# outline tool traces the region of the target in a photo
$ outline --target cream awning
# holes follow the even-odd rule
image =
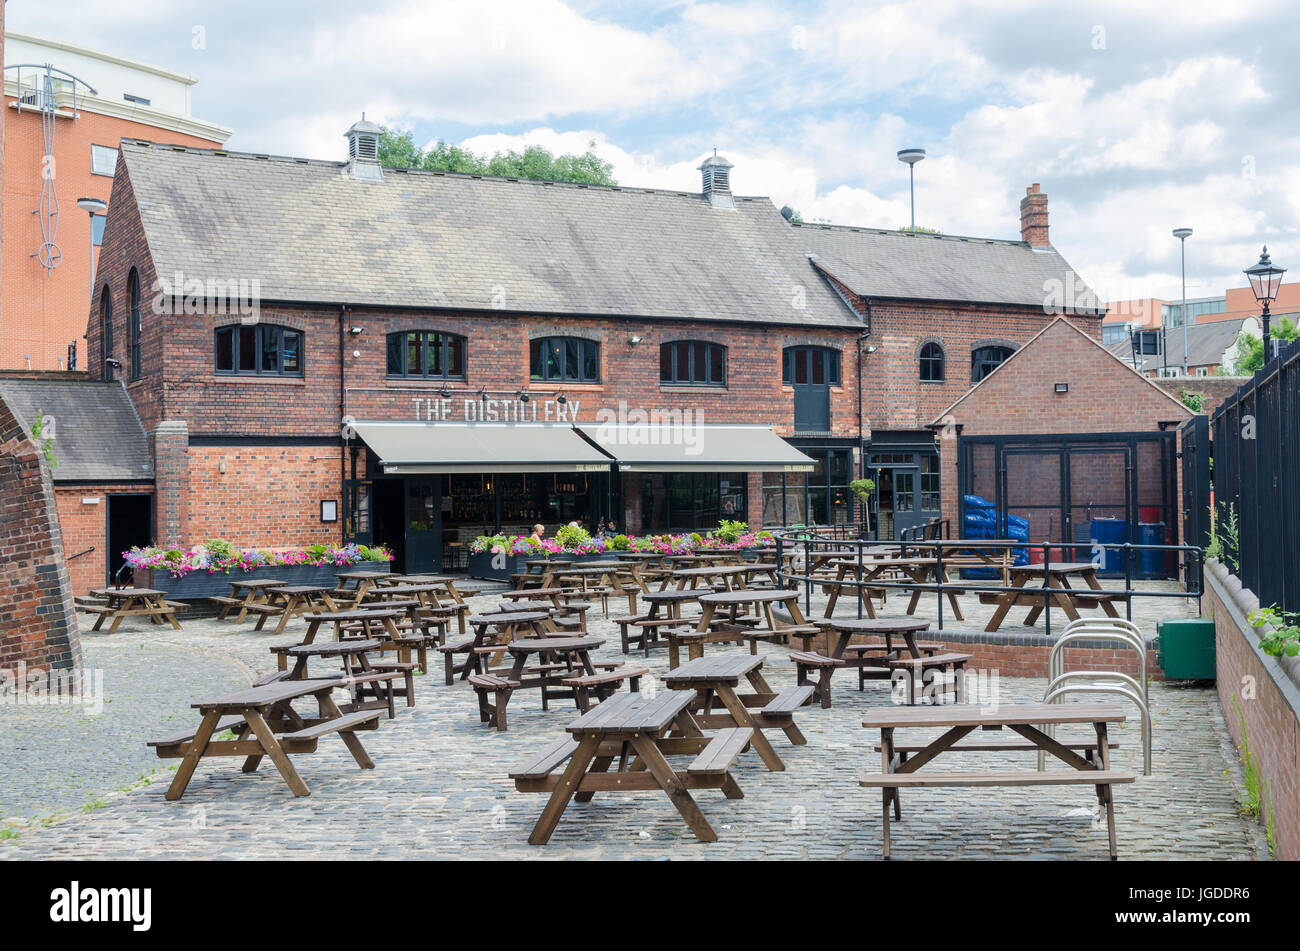
[[[621,471],[652,472],[712,471],[717,472],[802,472],[814,470],[814,461],[792,446],[766,426],[724,425],[608,425],[579,423],[578,428],[590,439],[615,458]]]
[[[384,472],[390,474],[502,473],[607,471],[613,461],[591,445],[568,424],[509,423],[357,422],[352,425],[357,434],[379,458]]]

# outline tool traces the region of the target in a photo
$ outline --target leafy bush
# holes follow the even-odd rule
[[[611,541],[611,546],[614,550],[623,551],[628,551],[631,547],[631,540],[626,534],[617,534]]]
[[[216,538],[211,538],[204,545],[213,564],[230,561],[236,557],[237,551],[234,545],[224,539]]]
[[[592,537],[588,531],[580,526],[572,525],[563,525],[556,531],[555,539],[564,549],[575,549],[592,541]]]
[[[727,544],[733,544],[744,534],[748,531],[748,525],[745,521],[733,520],[722,520],[713,534]]]

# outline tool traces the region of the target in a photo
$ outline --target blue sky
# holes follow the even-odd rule
[[[457,3],[376,0],[370,4],[137,1],[131,5],[11,0],[6,11],[9,28],[71,40],[197,76],[193,113],[236,129],[230,148],[341,159],[344,129],[359,115],[413,130],[421,142],[442,138],[484,151],[535,142],[561,151],[580,151],[593,139],[623,184],[696,190],[700,157],[715,147],[734,162],[733,188],[795,206],[806,218],[889,228],[907,224],[907,174],[894,157],[899,147],[924,146],[930,156],[917,167],[917,222],[955,234],[1018,238],[1018,201],[1028,183],[1040,182],[1050,198],[1053,242],[1106,299],[1178,294],[1178,243],[1170,229],[1188,225],[1189,296],[1245,284],[1241,272],[1267,240],[1277,262],[1300,269],[1300,133],[1296,49],[1300,40],[1295,5],[1263,2],[1104,3],[954,2],[900,3],[606,3],[545,0]],[[192,48],[194,27],[203,27],[204,47]]]

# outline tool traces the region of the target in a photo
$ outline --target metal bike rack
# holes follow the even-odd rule
[[[1139,629],[1130,621],[1115,618],[1095,619],[1089,618],[1072,622],[1053,645],[1050,652],[1048,669],[1049,681],[1042,700],[1048,703],[1060,703],[1066,693],[1087,693],[1119,696],[1132,702],[1141,710],[1144,775],[1151,775],[1151,741],[1152,727],[1146,671],[1146,645]],[[1138,652],[1139,679],[1118,671],[1078,670],[1065,672],[1064,647],[1072,641],[1100,638],[1117,641]],[[1045,769],[1045,752],[1039,751],[1038,770]],[[1044,731],[1054,736],[1054,727],[1048,725]]]

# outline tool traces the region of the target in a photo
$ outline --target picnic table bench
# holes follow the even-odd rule
[[[1125,713],[1120,705],[1089,703],[996,704],[992,710],[973,704],[868,708],[863,720],[864,728],[880,728],[881,773],[859,776],[860,786],[882,789],[883,855],[890,858],[890,821],[891,805],[895,819],[901,819],[900,789],[922,787],[1007,786],[1080,784],[1093,786],[1107,817],[1109,853],[1112,859],[1118,858],[1112,785],[1134,782],[1135,773],[1111,769],[1107,724],[1125,722]],[[946,751],[978,751],[980,746],[962,747],[958,742],[975,730],[996,731],[1006,728],[1030,743],[1030,749],[1048,752],[1071,769],[1002,771],[918,772],[921,768]],[[1072,746],[1042,732],[1042,725],[1091,724],[1096,737],[1095,754],[1084,757]],[[900,755],[893,738],[896,728],[933,728],[946,727],[943,733],[906,758]]]
[[[266,603],[246,606],[256,608],[260,616],[254,630],[261,630],[269,617],[278,616],[279,620],[273,634],[280,636],[291,618],[322,611],[335,612],[340,609],[330,594],[330,589],[324,586],[279,584],[266,589]]]
[[[113,619],[107,633],[114,634],[124,618],[136,616],[147,616],[154,625],[169,622],[174,629],[182,629],[175,615],[189,609],[186,603],[166,600],[166,592],[161,590],[135,587],[125,588],[110,588],[92,590],[91,594],[106,601],[106,605],[81,605],[79,609],[98,616],[91,630],[100,630],[105,620]]]
[[[694,691],[661,691],[651,698],[636,693],[616,694],[568,725],[569,737],[562,738],[528,759],[509,774],[518,791],[550,793],[550,797],[528,840],[531,845],[546,845],[571,800],[587,802],[598,792],[632,792],[658,789],[664,792],[700,842],[716,841],[717,835],[690,793],[697,789],[720,789],[727,798],[736,799],[743,795],[729,768],[752,739],[755,732],[747,728],[722,729],[711,738],[705,737],[689,709],[695,698]],[[694,757],[685,770],[675,769],[665,757],[686,754]],[[553,774],[563,764],[563,773]]]
[[[551,633],[547,626],[550,613],[543,611],[501,611],[471,615],[467,621],[474,630],[474,636],[440,646],[438,650],[444,655],[446,685],[452,685],[458,672],[464,681],[473,673],[485,673],[481,666],[481,649],[488,646],[496,647],[494,663],[504,656],[504,645],[524,633],[541,638]],[[455,657],[463,653],[467,658],[457,665]]]
[[[160,758],[180,758],[182,762],[164,797],[168,802],[181,799],[200,760],[213,757],[244,756],[243,773],[254,772],[264,756],[269,756],[296,797],[311,795],[288,755],[316,751],[319,738],[337,732],[359,766],[367,770],[375,765],[354,733],[359,730],[376,728],[381,714],[378,710],[360,710],[345,714],[334,702],[330,694],[342,685],[338,679],[281,681],[247,689],[228,696],[191,703],[191,707],[200,711],[203,717],[197,729],[149,742]],[[318,706],[317,717],[304,717],[292,708],[292,701],[307,697],[314,698]],[[236,732],[235,740],[213,740],[214,735],[229,729]]]
[[[809,638],[819,633],[819,629],[807,623],[798,604],[799,593],[792,589],[761,590],[744,589],[732,591],[705,593],[699,596],[702,611],[694,632],[682,632],[667,628],[664,633],[670,644],[670,667],[678,666],[679,657],[678,644],[688,644],[691,659],[703,656],[703,644],[733,640],[740,642],[748,640],[751,654],[757,654],[757,640],[787,642],[790,637]],[[773,605],[781,605],[791,617],[792,623],[780,622],[773,613]],[[740,622],[739,611],[743,608],[752,608],[755,625]],[[720,608],[727,612],[727,617],[714,624],[715,614]]]
[[[413,675],[416,665],[408,662],[372,662],[367,655],[382,649],[383,641],[367,638],[346,638],[340,641],[297,645],[288,649],[287,657],[295,662],[293,668],[284,675],[285,680],[323,679],[308,675],[309,660],[314,657],[336,659],[342,663],[341,682],[353,692],[352,702],[344,707],[345,712],[360,709],[385,709],[390,719],[395,718],[395,697],[405,697],[408,706],[414,706],[414,688]],[[405,682],[400,688],[392,683],[400,678]]]
[[[696,703],[691,707],[697,723],[704,730],[743,726],[754,731],[752,743],[761,760],[772,771],[784,770],[784,764],[761,731],[768,729],[781,729],[793,745],[803,745],[808,742],[793,720],[794,712],[810,700],[814,691],[811,686],[797,685],[780,692],[775,692],[762,675],[763,657],[731,653],[698,658],[664,674],[663,682],[673,690],[696,690]],[[743,677],[752,688],[753,694],[737,694],[737,687]],[[715,700],[724,708],[715,712]]]
[[[1096,576],[1097,566],[1091,562],[1053,562],[1015,566],[1010,569],[1011,588],[1029,587],[1031,580],[1045,578],[1045,590],[1053,603],[1062,609],[1071,621],[1079,619],[1079,609],[1091,609],[1100,607],[1108,617],[1120,617],[1112,602],[1125,600],[1124,594],[1103,591]],[[1030,608],[1023,623],[1032,626],[1045,609],[1044,595],[1012,591],[980,593],[981,603],[998,605],[985,629],[988,633],[997,631],[1013,607],[1026,606]],[[1072,587],[1070,578],[1081,580],[1085,587],[1081,589]]]

